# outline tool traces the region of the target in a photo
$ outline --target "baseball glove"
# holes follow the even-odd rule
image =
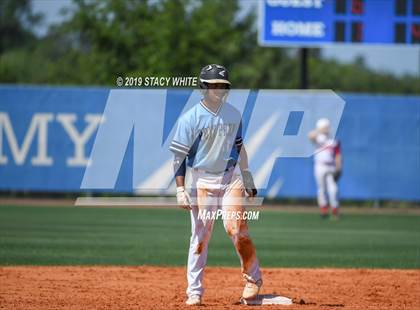
[[[333,173],[333,177],[336,182],[340,179],[342,172],[341,174],[341,170],[337,170]]]
[[[253,178],[251,172],[248,170],[243,170],[242,173],[242,177],[244,186],[247,193],[250,197],[253,197],[257,195],[257,190],[255,186]]]

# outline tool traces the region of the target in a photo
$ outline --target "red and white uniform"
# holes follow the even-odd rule
[[[318,204],[321,208],[329,206],[336,209],[339,205],[338,196],[338,188],[333,175],[336,170],[336,164],[335,159],[337,155],[341,154],[340,145],[339,141],[331,138],[324,134],[318,134],[315,140],[315,144],[317,148],[314,157],[314,172],[318,190],[317,200],[318,198]]]

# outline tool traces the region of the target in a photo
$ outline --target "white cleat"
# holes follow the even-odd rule
[[[193,296],[189,296],[186,302],[186,305],[192,306],[196,306],[201,305],[201,296],[199,295],[191,295]]]
[[[259,280],[254,282],[250,281],[246,281],[248,282],[246,283],[242,294],[242,298],[246,300],[249,300],[257,298],[258,295],[261,287],[262,285],[262,281],[261,279]]]

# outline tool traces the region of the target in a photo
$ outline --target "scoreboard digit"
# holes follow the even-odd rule
[[[409,0],[395,0],[395,16],[402,17],[406,17],[406,21],[399,21],[394,24],[394,43],[411,43],[416,44],[420,43],[420,0],[411,0],[411,9],[409,6]]]

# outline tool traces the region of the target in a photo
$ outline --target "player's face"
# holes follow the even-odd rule
[[[323,127],[318,131],[323,134],[328,135],[330,131],[330,129],[327,125],[326,127]]]
[[[213,102],[217,102],[219,103],[222,101],[229,89],[228,90],[228,85],[224,83],[215,83],[213,84],[208,84],[208,88],[207,95],[209,100]]]

